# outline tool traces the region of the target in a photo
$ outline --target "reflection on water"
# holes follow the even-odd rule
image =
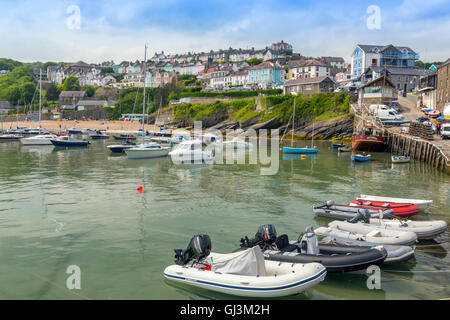
[[[389,154],[373,153],[369,163],[352,163],[349,153],[334,152],[327,142],[318,142],[318,155],[296,155],[280,154],[279,170],[276,175],[261,176],[259,164],[174,165],[169,158],[130,160],[124,155],[111,154],[106,146],[116,142],[99,139],[86,148],[68,149],[46,146],[22,146],[18,143],[0,143],[0,258],[2,262],[0,295],[1,299],[84,299],[229,299],[233,297],[204,290],[174,285],[163,279],[162,272],[166,266],[173,263],[174,248],[185,247],[194,234],[209,233],[214,251],[229,252],[237,248],[241,237],[254,233],[259,225],[273,223],[280,234],[285,233],[294,239],[309,226],[326,226],[330,220],[313,216],[312,207],[330,200],[345,204],[361,193],[386,195],[396,197],[433,199],[433,206],[419,219],[443,219],[449,222],[449,176],[415,160],[408,164],[392,165]],[[382,266],[382,290],[367,290],[367,275],[363,272],[327,275],[326,280],[305,293],[284,299],[433,299],[449,297],[448,263],[449,237],[447,233],[435,240],[417,243],[416,258],[405,263]],[[74,263],[82,270],[82,289],[75,293],[65,289],[66,268]],[[143,186],[142,194],[136,189]]]

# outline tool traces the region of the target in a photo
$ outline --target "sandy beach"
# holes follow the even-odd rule
[[[46,129],[52,132],[57,132],[73,128],[82,129],[86,128],[105,131],[108,133],[128,133],[135,132],[143,127],[140,123],[136,121],[132,122],[116,121],[78,120],[63,120],[59,121],[55,120],[43,120],[41,122],[42,128]],[[23,121],[18,123],[15,121],[13,122],[0,122],[0,129],[6,130],[15,128],[18,126],[32,128],[39,128],[39,122],[35,121]],[[158,127],[154,125],[149,125],[145,124],[145,130],[152,131],[159,131]]]

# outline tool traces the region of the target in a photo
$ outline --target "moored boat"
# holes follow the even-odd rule
[[[431,206],[433,202],[433,200],[412,199],[406,198],[398,198],[381,196],[377,196],[361,194],[360,196],[356,198],[356,200],[369,201],[373,201],[391,203],[410,203],[416,205],[420,210],[424,210]]]
[[[409,156],[391,156],[391,159],[392,163],[409,163],[411,159]]]
[[[352,161],[361,162],[366,162],[371,160],[371,155],[359,154],[355,154],[350,156]]]
[[[113,135],[113,138],[117,140],[135,140],[136,138],[136,136],[127,134],[120,134],[119,136],[115,135]]]
[[[101,132],[102,131],[97,131],[93,134],[91,134],[89,135],[91,139],[109,139],[109,136],[108,135]]]
[[[258,246],[241,251],[227,254],[223,254],[211,252],[211,245],[208,235],[198,235],[193,238],[185,251],[179,249],[175,250],[176,265],[168,266],[164,271],[164,277],[168,280],[231,295],[247,297],[279,297],[297,294],[323,281],[326,275],[326,270],[324,266],[318,263],[282,263],[274,261],[265,260]],[[196,259],[192,265],[187,265],[192,259]]]
[[[2,134],[4,135],[0,135],[0,142],[7,142],[18,141],[25,137],[23,135],[15,134]]]
[[[182,142],[175,147],[169,154],[173,163],[178,164],[201,164],[203,163],[212,164],[214,160],[213,152],[209,150],[203,150],[203,145],[202,141],[196,139],[194,140],[187,140]]]
[[[63,137],[59,137],[56,139],[52,139],[50,140],[52,144],[56,147],[86,147],[89,143],[88,141],[76,139],[70,136],[61,136]]]
[[[412,245],[417,241],[417,236],[414,232],[406,231],[399,231],[380,229],[376,229],[356,223],[351,223],[343,221],[334,221],[328,224],[328,227],[320,227],[315,229],[315,233],[320,236],[333,236],[355,240],[360,240],[376,244],[403,245]]]
[[[402,262],[406,261],[410,259],[414,258],[414,250],[412,247],[404,245],[392,245],[382,244],[383,248],[387,251],[387,256],[383,263],[384,264],[388,264]],[[327,244],[336,244],[344,246],[351,246],[349,247],[359,246],[365,248],[370,248],[377,244],[359,240],[351,239],[347,238],[343,238],[335,236],[327,236],[323,238],[322,243]]]
[[[382,247],[376,246],[368,248],[364,248],[359,246],[343,246],[335,244],[319,244],[312,228],[307,228],[306,233],[296,241],[289,241],[288,236],[286,235],[277,236],[274,225],[261,226],[253,239],[248,239],[248,237],[241,239],[241,248],[249,248],[257,245],[262,249],[265,259],[267,260],[291,263],[309,263],[314,262],[321,263],[327,270],[327,272],[347,272],[365,269],[371,265],[378,265],[382,263],[387,256],[387,252]]]
[[[378,152],[382,152],[386,150],[387,146],[382,136],[360,135],[354,135],[352,138],[352,149],[356,151]]]
[[[350,147],[346,147],[346,146],[344,147],[340,147],[338,148],[338,152],[351,152],[352,150],[352,148]]]
[[[134,146],[131,148],[125,149],[125,153],[127,154],[128,159],[143,159],[163,157],[167,156],[171,148],[159,145],[153,142],[143,144]]]
[[[68,131],[69,134],[82,134],[82,130],[74,128],[70,128]]]
[[[409,203],[396,203],[376,201],[365,201],[356,199],[346,206],[361,208],[374,210],[378,210],[391,209],[394,215],[400,217],[409,217],[415,215],[419,213],[419,209],[416,205]]]
[[[24,138],[20,139],[20,142],[24,145],[52,145],[51,139],[56,139],[59,137],[58,136],[51,134],[41,134],[43,135],[39,135],[31,137]]]
[[[136,144],[131,142],[125,139],[121,145],[108,145],[107,147],[111,152],[116,153],[125,153],[125,150],[128,149],[132,148],[136,146]]]

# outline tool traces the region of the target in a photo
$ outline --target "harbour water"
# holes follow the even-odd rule
[[[427,212],[419,214],[415,219],[442,219],[450,223],[450,176],[416,160],[408,164],[391,164],[390,154],[373,154],[371,163],[355,165],[350,162],[350,153],[340,154],[329,149],[331,142],[317,142],[319,154],[305,158],[280,155],[280,169],[276,175],[262,176],[258,165],[245,164],[202,166],[176,166],[167,158],[143,160],[129,160],[124,156],[112,155],[106,147],[112,140],[92,141],[88,148],[59,150],[49,147],[22,146],[18,143],[0,143],[0,299],[236,299],[234,297],[199,289],[176,286],[164,280],[163,269],[174,261],[174,248],[185,248],[193,235],[203,233],[211,235],[213,252],[229,252],[237,248],[241,237],[254,235],[259,225],[270,223],[275,225],[279,234],[287,233],[292,240],[309,226],[326,226],[330,219],[313,217],[312,207],[331,199],[340,204],[348,203],[361,193],[406,198],[433,199],[433,205]],[[328,274],[325,281],[302,294],[286,299],[441,299],[450,297],[449,232],[432,241],[421,241],[416,247],[416,258],[403,263],[382,266],[381,290],[369,290],[366,283],[369,276],[364,272]],[[66,287],[67,267],[75,264],[81,269],[81,290],[70,290]],[[143,186],[143,193],[137,193],[138,186]]]

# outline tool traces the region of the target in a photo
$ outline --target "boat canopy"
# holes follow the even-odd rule
[[[227,274],[231,274],[253,276],[266,276],[266,272],[264,258],[263,254],[259,246],[255,246],[246,250],[234,253],[222,255],[218,257],[214,257],[212,264],[212,271]]]

